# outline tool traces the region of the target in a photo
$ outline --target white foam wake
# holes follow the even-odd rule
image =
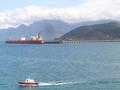
[[[58,86],[63,85],[72,84],[72,82],[65,82],[67,83],[63,82],[47,82],[49,83],[43,82],[39,82],[39,86]]]

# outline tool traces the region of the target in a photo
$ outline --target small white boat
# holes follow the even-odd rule
[[[21,86],[38,86],[39,84],[39,83],[32,79],[29,78],[24,81],[18,82],[18,85]]]

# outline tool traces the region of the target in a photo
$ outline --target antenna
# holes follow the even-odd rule
[[[38,38],[40,38],[40,31],[38,34]]]

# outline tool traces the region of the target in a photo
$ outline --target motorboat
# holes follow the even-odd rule
[[[22,86],[38,86],[39,84],[39,83],[32,79],[29,78],[23,81],[17,83],[19,84],[17,85]]]

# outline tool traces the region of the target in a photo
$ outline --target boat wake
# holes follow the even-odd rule
[[[74,83],[72,82],[47,82],[49,83],[43,82],[39,82],[39,84],[37,85],[42,86],[56,86],[69,85]]]
[[[77,82],[47,82],[49,83],[45,82],[39,82],[38,86],[58,86],[71,85],[69,86],[76,85],[94,85],[98,84],[96,85],[109,84],[120,84],[120,81],[112,80],[101,80],[99,81],[91,81]]]

